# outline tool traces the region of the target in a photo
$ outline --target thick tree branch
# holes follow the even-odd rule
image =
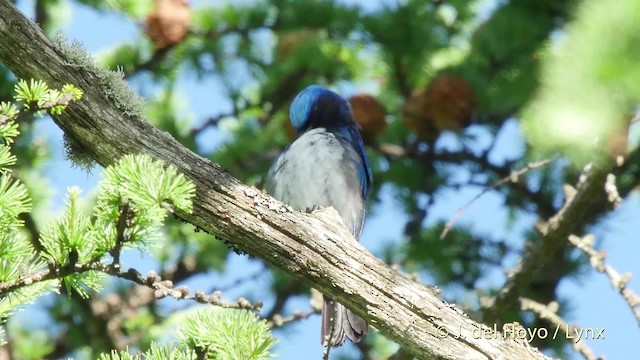
[[[146,153],[177,166],[197,187],[193,214],[177,213],[184,219],[226,241],[233,246],[292,274],[302,281],[335,298],[365,318],[382,333],[419,358],[452,359],[543,359],[543,355],[519,341],[503,337],[473,336],[480,329],[491,332],[488,327],[475,323],[459,310],[438,298],[437,291],[407,278],[374,257],[353,239],[335,211],[330,209],[308,214],[291,211],[289,207],[239,182],[224,172],[217,166],[186,149],[168,135],[152,127],[114,93],[119,84],[110,82],[108,75],[85,63],[86,59],[74,56],[74,52],[55,47],[35,25],[26,18],[7,0],[0,0],[0,59],[17,77],[42,79],[51,86],[59,87],[65,83],[75,84],[85,92],[84,99],[71,107],[55,120],[68,136],[80,144],[101,164],[106,166],[128,153]],[[461,330],[463,337],[455,337]]]
[[[587,225],[592,223],[610,209],[611,205],[607,200],[605,189],[607,174],[615,167],[613,162],[602,161],[593,165],[589,165],[580,181],[574,194],[568,195],[562,208],[546,222],[538,224],[537,228],[541,236],[533,248],[526,252],[521,261],[509,275],[505,284],[499,293],[485,305],[484,321],[491,322],[498,322],[502,312],[508,311],[517,307],[518,298],[529,285],[540,270],[547,266],[550,260],[560,251],[566,248],[568,244],[568,238],[571,234],[582,231]]]

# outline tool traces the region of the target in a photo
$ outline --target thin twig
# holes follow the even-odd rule
[[[208,118],[201,124],[191,129],[191,133],[192,135],[196,135],[200,133],[207,128],[211,126],[217,126],[221,120],[225,119],[225,118],[237,116],[237,114],[235,113],[225,113],[214,116],[212,116]]]
[[[306,312],[295,311],[291,316],[284,317],[278,314],[274,315],[270,321],[268,321],[268,325],[271,329],[278,328],[285,326],[290,323],[297,321],[306,319],[315,314],[320,314],[320,310],[316,309],[311,309]]]
[[[511,172],[509,176],[503,178],[483,190],[468,202],[457,210],[456,212],[445,226],[441,234],[440,239],[444,239],[444,238],[452,228],[455,223],[466,210],[471,205],[489,191],[493,190],[509,182],[515,183],[519,181],[519,178],[531,170],[543,167],[557,159],[557,157],[546,159],[540,161],[532,162],[528,164],[523,168],[519,170]]]
[[[120,207],[120,215],[117,222],[116,229],[117,234],[116,238],[116,242],[114,248],[109,251],[113,259],[112,265],[119,267],[120,265],[120,256],[122,248],[124,244],[127,240],[125,236],[125,231],[129,226],[130,219],[132,216],[132,211],[129,205],[128,201],[124,200]]]
[[[0,115],[0,125],[4,124],[10,120],[13,119],[18,123],[25,121],[29,118],[31,118],[36,114],[42,111],[49,110],[57,106],[69,106],[73,100],[73,94],[69,93],[64,93],[61,98],[56,101],[47,101],[40,105],[34,103],[30,103],[28,109],[26,106],[21,109],[19,113],[13,117],[6,115]]]
[[[555,326],[555,332],[560,331],[564,334],[566,339],[572,339],[571,344],[572,348],[583,356],[587,360],[595,360],[599,359],[587,345],[584,341],[579,341],[582,339],[572,336],[577,326],[571,326],[558,315],[557,313],[559,305],[555,302],[545,305],[530,299],[524,298],[519,298],[521,311],[530,311],[537,315],[540,318],[548,321]]]
[[[158,299],[170,296],[176,299],[193,300],[199,303],[208,304],[229,308],[249,309],[255,311],[261,311],[263,305],[260,302],[253,304],[246,299],[240,298],[234,303],[225,302],[221,301],[221,292],[215,292],[210,295],[206,295],[203,291],[198,291],[193,295],[189,294],[189,289],[185,286],[181,286],[177,288],[173,288],[173,282],[169,280],[164,280],[154,272],[150,272],[147,276],[144,276],[136,270],[132,268],[127,270],[123,270],[117,265],[98,262],[92,262],[88,263],[76,263],[71,266],[63,266],[51,264],[49,270],[30,275],[22,276],[18,280],[0,283],[0,295],[11,292],[38,282],[59,279],[72,274],[79,274],[91,271],[98,271],[113,276],[131,281],[137,284],[145,286],[155,290],[153,295]]]
[[[631,279],[631,273],[620,274],[612,267],[604,263],[605,253],[596,251],[593,247],[594,239],[593,235],[589,234],[582,238],[582,239],[575,235],[570,235],[568,238],[570,243],[582,251],[589,259],[591,266],[599,272],[607,275],[613,288],[619,291],[622,296],[631,309],[639,324],[640,324],[640,297],[626,286]]]

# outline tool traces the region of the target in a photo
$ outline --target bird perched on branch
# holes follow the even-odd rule
[[[354,236],[357,240],[362,232],[365,216],[365,204],[372,185],[372,176],[362,139],[358,131],[358,127],[351,110],[349,103],[337,94],[321,86],[311,85],[298,94],[293,101],[290,108],[290,120],[299,136],[275,161],[267,175],[265,185],[269,194],[299,210],[310,211],[316,207],[334,207]],[[329,297],[324,296],[322,315],[321,341],[324,346],[336,347],[342,345],[346,335],[352,342],[359,342],[367,332],[369,326],[363,319]]]

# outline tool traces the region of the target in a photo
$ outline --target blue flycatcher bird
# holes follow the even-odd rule
[[[337,94],[321,86],[311,85],[298,94],[292,102],[289,113],[291,122],[299,136],[276,160],[269,171],[265,181],[266,189],[269,194],[299,210],[310,211],[315,207],[334,207],[357,240],[362,232],[365,216],[365,204],[372,186],[372,177],[366,152],[354,117],[349,103]],[[369,326],[363,319],[329,297],[324,296],[322,315],[321,342],[325,346],[337,347],[343,344],[345,336],[354,342],[359,342],[367,332]]]

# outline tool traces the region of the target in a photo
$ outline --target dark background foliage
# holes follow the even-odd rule
[[[91,14],[107,19],[107,26],[129,25],[129,39],[95,53],[101,66],[121,70],[147,100],[147,116],[154,125],[172,134],[184,145],[216,162],[241,181],[258,186],[272,161],[296,136],[288,123],[288,106],[296,93],[311,83],[327,85],[349,98],[363,134],[374,172],[375,185],[369,208],[371,221],[362,242],[384,261],[443,289],[443,297],[458,304],[478,320],[484,317],[483,299],[496,293],[504,283],[505,273],[540,239],[533,222],[553,216],[564,203],[563,183],[576,184],[582,164],[563,156],[543,154],[527,144],[519,128],[519,116],[539,88],[542,64],[574,13],[577,1],[525,0],[497,1],[427,1],[367,2],[273,0],[232,2],[180,1],[89,1],[38,0],[18,3],[51,35],[71,20],[65,14]],[[112,281],[107,290],[85,301],[73,294],[46,299],[40,303],[42,321],[53,326],[33,332],[34,324],[11,324],[12,352],[19,358],[87,356],[114,348],[145,348],[171,329],[171,314],[186,305],[156,301],[149,291],[122,281]],[[269,320],[307,309],[310,290],[280,271],[263,266],[258,259],[240,258],[223,243],[174,219],[166,228],[168,242],[152,250],[156,260],[141,260],[137,253],[129,256],[131,266],[156,268],[163,278],[201,288],[207,292],[215,290],[266,302],[263,316]],[[66,177],[51,170],[60,163],[41,136],[44,119],[25,122],[15,150],[20,160],[18,174],[29,186],[38,212],[25,220],[30,236],[36,237],[52,197],[44,175]],[[559,301],[561,314],[573,321],[572,312],[581,300],[558,292],[561,281],[580,284],[591,276],[588,260],[567,244],[554,253],[521,296],[546,304]],[[375,331],[362,343],[338,354],[346,358],[380,359],[393,356],[397,349]],[[546,321],[511,304],[489,322],[518,321],[528,328],[553,327]],[[299,325],[300,319],[275,330],[276,337],[296,339],[316,336],[317,327]],[[572,357],[566,340],[535,339],[532,344],[560,357]],[[638,182],[632,164],[619,173],[621,196],[626,197]],[[0,100],[9,99],[15,78],[0,64]],[[41,345],[35,357],[20,347],[37,340]],[[457,215],[456,210],[485,189],[484,196]],[[526,169],[508,181],[500,181],[520,169]],[[607,148],[616,155],[620,145]],[[536,160],[553,159],[538,166]],[[107,38],[111,34],[91,34]]]

